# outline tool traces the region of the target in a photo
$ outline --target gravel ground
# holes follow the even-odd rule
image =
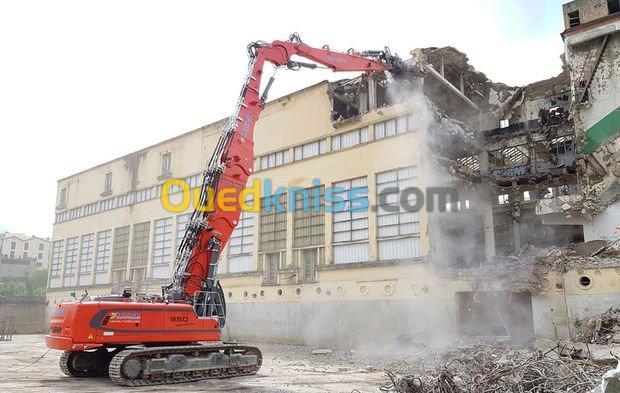
[[[401,363],[402,359],[344,351],[336,351],[325,354],[312,354],[313,348],[298,346],[267,344],[257,344],[263,353],[263,365],[257,375],[229,379],[209,380],[193,383],[141,388],[124,388],[113,384],[106,378],[68,378],[58,368],[59,351],[53,350],[31,366],[23,368],[38,359],[46,350],[43,335],[15,335],[12,342],[0,342],[0,391],[7,392],[23,391],[36,392],[95,392],[106,391],[110,392],[125,391],[139,392],[150,391],[219,392],[353,392],[378,392],[380,386],[388,381],[383,369]]]

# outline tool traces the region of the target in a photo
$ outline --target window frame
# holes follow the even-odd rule
[[[173,247],[173,240],[172,235],[173,221],[171,216],[159,219],[153,221],[153,249],[151,259],[152,265],[169,265],[172,263]]]

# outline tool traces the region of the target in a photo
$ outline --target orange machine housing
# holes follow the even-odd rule
[[[221,335],[217,317],[197,317],[191,304],[138,302],[127,299],[117,301],[79,301],[63,303],[54,308],[50,325],[50,334],[46,336],[46,345],[50,348],[68,351],[81,351],[105,347],[125,346],[134,344],[153,345],[164,343],[168,345],[176,343],[182,344],[209,341],[220,341]]]

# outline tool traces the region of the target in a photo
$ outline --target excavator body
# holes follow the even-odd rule
[[[50,334],[46,336],[46,345],[51,348],[68,351],[78,351],[144,344],[153,345],[160,343],[188,344],[204,341],[221,341],[218,317],[200,317],[196,314],[192,305],[177,303],[157,303],[139,302],[119,297],[119,301],[104,300],[65,302],[54,308],[50,325]]]
[[[234,191],[240,195],[253,171],[254,155],[253,129],[264,107],[273,76],[261,93],[261,79],[265,62],[295,70],[302,68],[316,68],[316,64],[292,60],[292,56],[303,57],[335,71],[356,71],[368,73],[389,72],[394,75],[414,75],[418,72],[388,50],[363,52],[336,52],[325,46],[316,49],[303,43],[297,34],[293,34],[288,41],[256,42],[248,46],[249,61],[248,72],[235,109],[221,135],[204,175],[200,193],[200,207],[192,213],[177,251],[171,283],[162,288],[162,295],[144,294],[134,297],[128,290],[121,295],[92,298],[86,295],[82,300],[64,303],[55,308],[46,342],[48,347],[65,351],[60,359],[60,368],[67,375],[77,377],[107,375],[118,384],[126,386],[142,386],[184,382],[216,377],[228,377],[253,374],[261,367],[262,355],[258,348],[221,341],[221,328],[225,326],[226,308],[223,290],[216,276],[219,256],[238,223],[241,212],[239,203],[233,208],[212,203],[219,190]],[[203,206],[213,206],[212,210],[204,210]]]

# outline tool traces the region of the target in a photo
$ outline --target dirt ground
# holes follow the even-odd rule
[[[359,353],[337,351],[327,354],[312,354],[313,348],[298,346],[263,344],[256,345],[263,351],[263,365],[257,375],[231,379],[209,380],[194,383],[142,388],[124,388],[113,384],[106,378],[68,378],[58,368],[59,351],[53,350],[31,366],[23,368],[38,359],[46,350],[43,335],[15,335],[12,342],[0,342],[0,391],[7,392],[24,391],[33,392],[71,392],[130,391],[134,392],[155,391],[214,392],[293,392],[378,392],[380,385],[388,381],[383,367],[392,360]]]

